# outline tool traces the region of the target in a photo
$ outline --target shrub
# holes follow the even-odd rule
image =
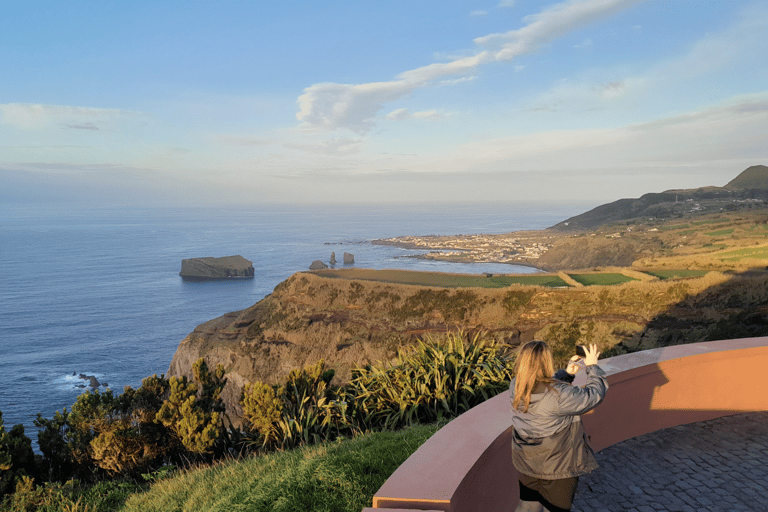
[[[344,391],[335,386],[331,386],[330,382],[335,374],[334,370],[325,370],[325,362],[321,360],[315,364],[291,372],[283,386],[269,386],[261,382],[246,385],[241,396],[247,428],[256,436],[252,443],[262,450],[285,449],[332,439],[354,430],[347,409]]]
[[[81,477],[98,476],[88,469],[94,466],[112,475],[135,475],[159,463],[168,454],[171,447],[170,436],[164,428],[154,422],[153,410],[146,402],[146,395],[150,393],[147,389],[134,390],[127,388],[125,393],[115,396],[110,389],[103,393],[97,392],[88,392],[79,396],[71,411],[65,418],[65,438],[73,460],[79,467],[77,472]]]
[[[186,377],[172,377],[169,381],[169,394],[154,418],[171,431],[176,439],[189,452],[200,455],[210,455],[214,450],[214,446],[223,435],[221,416],[224,406],[220,396],[226,381],[223,367],[220,363],[212,374],[208,369],[205,362],[201,357],[193,366],[194,382],[189,382]]]
[[[24,433],[24,426],[20,424],[13,426],[10,431],[6,431],[2,417],[2,412],[0,412],[0,497],[13,491],[18,483],[35,475],[35,464],[34,453],[31,447],[31,441]]]
[[[447,417],[456,416],[507,388],[511,376],[512,360],[501,353],[499,344],[478,334],[465,343],[462,333],[450,333],[442,340],[428,337],[416,346],[399,351],[395,362],[387,366],[355,368],[349,386],[351,395],[354,399],[354,418],[361,428],[373,428],[396,429],[411,423],[427,423]]]
[[[138,390],[127,386],[121,395],[115,395],[111,390],[87,392],[79,396],[71,411],[57,412],[51,421],[38,415],[35,425],[40,428],[39,443],[42,454],[41,469],[50,482],[62,482],[74,476],[90,481],[106,474],[112,476],[122,475],[139,478],[140,474],[157,468],[170,461],[197,459],[209,460],[215,452],[222,453],[225,446],[221,413],[224,408],[220,395],[226,381],[223,368],[220,364],[214,372],[210,372],[202,359],[193,364],[194,382],[189,382],[186,377],[166,379],[155,375],[144,379]]]
[[[43,456],[40,462],[40,471],[43,478],[50,482],[63,482],[72,477],[77,469],[69,446],[65,437],[68,427],[68,414],[66,407],[62,412],[56,411],[53,419],[45,419],[38,413],[34,423],[38,430],[38,445]]]

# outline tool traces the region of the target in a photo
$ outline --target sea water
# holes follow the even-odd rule
[[[57,410],[69,409],[88,384],[79,374],[92,375],[118,393],[127,385],[138,387],[145,376],[165,373],[179,342],[199,324],[227,313],[247,308],[269,294],[277,284],[319,259],[328,263],[332,250],[341,263],[344,251],[354,254],[356,268],[391,268],[474,273],[535,272],[530,268],[500,264],[476,264],[437,262],[402,257],[425,252],[371,244],[371,240],[387,237],[495,233],[545,228],[590,208],[584,204],[492,204],[287,206],[283,205],[222,208],[100,208],[24,205],[0,205],[0,408],[6,428],[22,422],[30,438],[37,441],[33,421],[39,413],[50,419]],[[182,258],[238,255],[253,261],[255,279],[226,281],[187,281],[178,276]]]

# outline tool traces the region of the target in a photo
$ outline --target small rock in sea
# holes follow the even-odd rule
[[[72,376],[76,376],[76,372],[73,371]]]
[[[254,270],[252,261],[246,259],[239,255],[234,256],[194,258],[183,259],[180,274],[184,279],[227,279],[254,278]]]
[[[90,376],[90,387],[94,388],[98,388],[100,385],[99,381],[97,380],[95,376]]]
[[[335,252],[332,252],[330,258],[330,263],[331,265],[335,265],[337,261],[336,259]]]
[[[316,260],[310,265],[309,269],[312,270],[317,270],[326,269],[329,267],[325,263],[320,260]]]
[[[106,387],[104,388],[109,387],[109,384],[106,382],[101,382],[101,386]]]
[[[345,252],[344,252],[343,256],[343,260],[344,264],[353,264],[355,263],[354,256],[355,255]]]
[[[76,385],[75,387],[79,388],[83,388],[87,387],[83,384],[78,384],[80,385]]]

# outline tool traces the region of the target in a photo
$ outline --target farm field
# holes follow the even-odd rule
[[[546,286],[544,287],[563,287],[568,286],[561,278],[554,274],[496,275],[491,276],[399,270],[346,269],[342,270],[323,270],[314,272],[318,275],[325,277],[348,279],[354,279],[423,286],[429,286],[455,288],[460,287],[502,288],[516,284]]]
[[[399,270],[347,269],[340,270],[322,270],[312,272],[320,276],[332,278],[355,280],[361,280],[421,286],[452,288],[505,288],[514,285],[522,285],[551,287],[553,288],[571,286],[555,274],[495,275],[475,275]],[[593,272],[568,274],[572,279],[585,286],[601,285],[611,286],[639,280],[618,272]],[[657,270],[645,270],[641,273],[663,280],[701,277],[707,274],[708,270],[671,269],[661,269]],[[758,257],[749,253],[746,257]],[[768,248],[765,247],[766,257],[768,257]]]
[[[768,246],[763,246],[761,247],[745,248],[725,252],[717,254],[722,261],[738,261],[750,259],[763,260],[768,260]]]
[[[677,269],[665,269],[661,270],[656,270],[646,271],[644,272],[663,280],[666,279],[700,277],[706,274],[709,271],[699,270]]]
[[[585,286],[600,285],[604,286],[620,284],[631,281],[635,281],[638,280],[620,273],[595,273],[573,274],[567,274],[577,282]]]

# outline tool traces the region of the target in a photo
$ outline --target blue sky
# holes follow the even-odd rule
[[[599,203],[668,189],[724,184],[750,165],[768,163],[768,6],[764,1],[647,0],[485,1],[167,2],[41,2],[31,0],[6,4],[0,26],[0,199],[13,200],[194,204],[296,202],[474,201],[576,200]]]

